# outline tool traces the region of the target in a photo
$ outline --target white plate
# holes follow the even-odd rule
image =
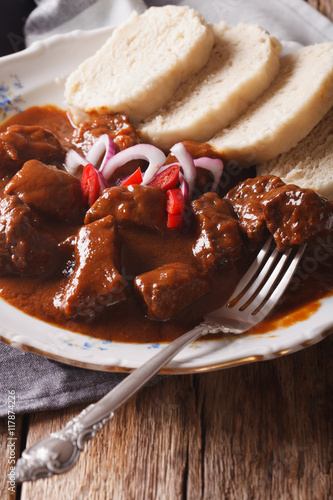
[[[53,104],[64,108],[63,95],[63,86],[66,76],[77,67],[80,62],[95,52],[112,32],[112,27],[88,32],[76,31],[65,35],[55,36],[43,42],[38,42],[25,51],[0,59],[0,122],[22,109],[35,105]],[[17,347],[29,350],[72,365],[106,371],[128,371],[139,366],[159,349],[163,348],[163,344],[128,344],[105,341],[61,329],[29,316],[0,300],[0,339]],[[286,328],[281,328],[265,334],[244,336],[213,341],[201,341],[187,348],[172,361],[163,372],[170,373],[191,373],[217,369],[255,361],[271,359],[289,353],[294,352],[319,341],[333,331],[333,296],[320,300],[320,307],[310,318]]]

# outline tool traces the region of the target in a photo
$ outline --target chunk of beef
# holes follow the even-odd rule
[[[242,247],[242,241],[238,222],[231,204],[227,199],[221,199],[215,192],[209,192],[199,198],[191,203],[195,219],[195,223],[199,229],[199,234],[193,246],[193,253],[198,260],[203,270],[207,271],[224,259],[236,259],[241,255]]]
[[[260,243],[265,239],[267,231],[266,227],[266,223],[261,204],[261,200],[266,193],[285,184],[279,177],[267,175],[269,176],[258,177],[247,179],[229,191],[225,198],[230,201],[239,218],[241,228],[248,237],[248,238],[256,243]]]
[[[305,243],[312,240],[317,236],[333,229],[333,212],[329,203],[314,191],[310,189],[303,189],[291,184],[287,184],[271,191],[263,196],[260,201],[264,216],[269,230],[273,236],[277,246],[280,251],[284,251],[288,247]]]
[[[103,193],[87,212],[85,219],[85,223],[89,223],[109,215],[113,216],[118,220],[127,221],[151,229],[162,229],[166,228],[167,213],[166,212],[166,193],[161,188],[137,185],[131,186],[116,186],[106,189]]]
[[[72,135],[69,139],[70,143],[75,145],[85,154],[86,154],[99,137],[104,134],[109,135],[115,142],[117,152],[139,143],[141,141],[130,123],[128,117],[123,114],[117,113],[104,116],[98,116],[90,121],[83,122],[74,130]]]
[[[166,320],[171,318],[194,301],[209,291],[209,285],[205,278],[203,278],[193,266],[182,263],[170,263],[140,275],[135,278],[135,289],[140,296],[146,307],[147,311],[147,316],[152,319],[161,320]]]
[[[125,299],[125,283],[119,271],[120,267],[120,244],[114,218],[109,216],[81,228],[76,239],[75,252],[75,269],[65,290],[61,305],[66,316],[70,318],[80,316],[88,320],[94,317],[106,308]]]
[[[6,196],[0,200],[0,272],[3,273],[38,274],[52,270],[59,257],[59,250],[56,241],[50,236],[39,231],[35,221],[28,206],[23,203],[17,196]]]
[[[49,216],[56,220],[63,221],[67,220],[76,221],[83,220],[85,209],[83,201],[80,181],[75,177],[67,172],[60,170],[54,166],[49,166],[37,160],[30,160],[24,164],[22,168],[18,171],[6,186],[5,191],[6,194],[15,194],[25,203],[30,207],[45,215]]]
[[[16,149],[12,146],[6,142],[0,139],[0,175],[7,175],[11,173],[15,172],[21,167],[22,163],[19,158]]]
[[[61,163],[64,161],[65,153],[58,139],[53,133],[38,126],[12,125],[7,128],[5,132],[0,133],[0,172],[5,175],[12,174],[16,172],[28,160],[33,159],[37,159],[44,162]]]

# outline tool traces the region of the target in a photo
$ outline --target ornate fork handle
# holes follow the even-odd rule
[[[87,407],[61,430],[53,433],[48,437],[36,443],[22,453],[22,457],[17,462],[15,470],[17,482],[27,481],[62,473],[72,468],[78,459],[86,441],[94,436],[114,415],[114,411],[128,400],[137,392],[167,363],[182,349],[200,337],[209,333],[216,333],[222,330],[221,325],[207,320],[194,329],[186,333],[168,345],[160,352],[133,372],[98,402]]]
[[[22,457],[17,462],[15,469],[16,482],[20,483],[24,481],[35,480],[44,477],[49,477],[54,474],[59,474],[67,471],[72,468],[78,459],[86,441],[91,438],[104,426],[107,421],[111,419],[114,413],[111,411],[107,417],[101,417],[101,420],[92,425],[86,425],[85,418],[96,405],[92,404],[83,410],[80,414],[70,421],[67,424],[63,429],[53,433],[48,437],[36,443],[22,453]]]

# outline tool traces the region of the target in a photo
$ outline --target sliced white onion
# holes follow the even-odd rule
[[[207,157],[201,157],[193,160],[195,167],[200,167],[209,171],[213,174],[214,180],[211,191],[216,191],[217,188],[220,181],[223,170],[223,164],[222,160],[218,159],[215,159]]]
[[[93,145],[89,151],[86,156],[87,161],[96,167],[97,167],[98,163],[103,155],[104,155],[100,165],[100,170],[102,170],[105,165],[115,154],[115,144],[111,137],[106,134],[102,134]]]
[[[189,190],[188,185],[182,173],[179,173],[179,176],[180,188],[184,197],[185,201],[185,203],[188,203],[189,199]]]
[[[136,160],[140,159],[148,161],[149,163],[148,167],[144,174],[142,184],[145,185],[152,179],[159,167],[165,163],[166,158],[163,152],[154,146],[147,144],[137,144],[121,151],[112,157],[100,170],[106,179],[110,178],[114,171],[121,166],[132,160]]]
[[[66,169],[70,174],[75,175],[77,174],[80,166],[84,166],[88,164],[89,162],[81,155],[74,150],[69,150],[66,155],[64,163]]]
[[[97,170],[99,180],[100,188],[100,192],[103,193],[103,191],[109,187],[109,185],[103,174],[99,171]]]
[[[195,186],[196,174],[196,169],[193,160],[192,156],[190,154],[186,149],[181,141],[173,146],[170,150],[171,154],[176,157],[180,164],[182,168],[184,177],[188,185],[189,191],[189,196],[191,196],[193,192]]]

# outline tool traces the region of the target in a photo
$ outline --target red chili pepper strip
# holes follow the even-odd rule
[[[166,209],[168,213],[173,214],[180,213],[184,210],[185,206],[185,201],[184,196],[181,190],[179,189],[169,189],[166,194],[167,196],[167,202]]]
[[[100,186],[98,173],[94,166],[90,164],[88,164],[84,167],[82,176],[81,185],[82,193],[84,202],[91,206],[98,198],[100,194]]]
[[[171,189],[175,187],[179,181],[179,173],[180,169],[179,165],[172,165],[161,172],[155,175],[152,180],[147,184],[150,186],[159,187],[165,190]]]
[[[168,213],[168,219],[167,224],[168,228],[174,228],[179,227],[182,222],[182,214],[180,213],[176,213],[174,214]]]
[[[121,182],[121,183],[122,186],[126,186],[136,184],[141,184],[143,179],[142,177],[142,173],[140,167],[135,171],[135,172]]]
[[[185,207],[185,201],[183,193],[180,189],[170,189],[166,192],[167,200],[166,209],[168,213],[168,222],[167,224],[169,228],[173,228],[177,227],[183,222],[182,213]]]

